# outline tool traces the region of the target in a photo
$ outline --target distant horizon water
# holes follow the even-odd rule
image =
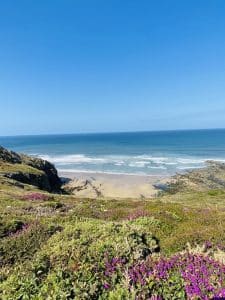
[[[0,145],[14,151],[20,152],[46,159],[54,164],[59,172],[88,172],[101,173],[124,174],[147,175],[172,175],[178,172],[183,172],[187,170],[204,167],[207,160],[215,160],[225,162],[225,129],[204,129],[186,130],[150,131],[132,132],[88,133],[66,134],[36,135],[10,136],[0,137]]]
[[[23,137],[47,136],[59,136],[66,135],[64,136],[71,135],[87,135],[106,134],[116,134],[135,133],[145,133],[164,132],[172,132],[177,131],[175,132],[184,131],[210,131],[221,130],[225,130],[225,127],[216,127],[214,128],[195,128],[189,129],[191,128],[172,129],[168,129],[148,130],[131,130],[111,131],[89,131],[67,132],[43,133],[39,133],[31,134],[27,133],[21,134],[13,134],[1,135],[0,133],[0,139],[3,138]]]

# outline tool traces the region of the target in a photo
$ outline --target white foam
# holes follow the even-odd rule
[[[40,157],[53,163],[60,164],[72,164],[89,163],[107,163],[108,161],[108,160],[104,158],[90,157],[86,156],[82,154],[77,154],[75,155],[70,155],[54,156],[44,155],[40,156]]]
[[[198,166],[188,166],[183,167],[181,166],[176,168],[180,170],[195,169],[204,168],[207,166],[205,165],[204,165],[200,167]]]
[[[153,169],[158,169],[167,170],[167,168],[163,166],[148,166],[148,168]]]
[[[210,158],[177,156],[154,156],[145,154],[143,155],[96,155],[94,156],[82,154],[71,154],[67,155],[40,155],[40,157],[49,161],[55,164],[57,168],[66,172],[87,172],[117,174],[125,174],[136,175],[139,173],[146,175],[150,173],[158,170],[158,174],[160,174],[160,170],[165,173],[166,172],[162,170],[167,170],[168,174],[175,173],[179,170],[183,170],[199,168],[206,166],[206,161],[211,160],[224,162],[225,159],[214,158]],[[110,170],[109,172],[103,170]]]
[[[135,167],[142,168],[149,164],[149,162],[143,161],[135,161],[133,162],[128,164],[129,167]]]
[[[183,164],[200,164],[205,163],[206,159],[198,158],[200,159],[190,158],[177,158],[177,162]]]
[[[119,175],[123,175],[140,176],[157,177],[160,175],[151,174],[149,174],[142,172],[130,173],[126,172],[122,172],[104,171],[96,171],[90,170],[68,169],[62,169],[58,168],[59,172],[66,173],[80,173],[97,174],[102,174]]]
[[[169,157],[156,157],[149,155],[140,155],[138,156],[134,156],[135,159],[139,159],[148,161],[158,163],[166,163],[169,159]]]

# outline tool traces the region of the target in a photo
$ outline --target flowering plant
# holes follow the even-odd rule
[[[42,201],[49,200],[49,196],[45,194],[36,192],[32,192],[34,193],[25,194],[27,195],[23,196],[23,200],[28,200],[33,201],[37,200]]]
[[[223,299],[225,296],[225,265],[215,260],[211,256],[200,254],[194,254],[187,252],[186,253],[176,254],[169,258],[162,257],[158,258],[149,257],[147,260],[140,261],[130,265],[118,257],[106,262],[105,266],[106,270],[105,275],[107,278],[107,285],[103,285],[105,289],[110,289],[110,280],[118,270],[124,274],[124,278],[128,276],[129,288],[131,290],[136,290],[137,299],[146,299],[146,297],[152,299],[165,299],[165,295],[179,295],[179,299],[201,299],[205,300],[210,299]],[[157,298],[153,298],[157,294]]]

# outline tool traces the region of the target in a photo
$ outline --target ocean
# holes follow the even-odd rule
[[[102,172],[116,174],[159,175],[170,175],[188,170],[205,166],[207,160],[215,160],[225,162],[225,130],[219,129],[217,130],[194,130],[172,131],[139,132],[121,133],[83,134],[48,135],[28,136],[0,137],[0,145],[15,151],[25,153],[31,155],[40,157],[54,163],[59,171],[78,172]]]

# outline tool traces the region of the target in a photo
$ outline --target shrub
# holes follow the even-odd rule
[[[27,194],[21,198],[24,200],[33,201],[46,201],[51,199],[53,198],[49,196],[49,195],[41,193],[35,192]]]
[[[45,207],[48,207],[54,209],[52,210],[56,210],[64,207],[65,205],[63,203],[56,201],[58,202],[54,201],[56,202],[50,201],[52,202],[47,202],[45,205]]]
[[[65,226],[64,230],[51,238],[35,260],[24,279],[24,285],[28,278],[35,278],[35,282],[38,286],[38,291],[34,288],[35,295],[41,299],[45,299],[52,293],[55,299],[68,299],[64,295],[71,295],[67,297],[76,297],[76,299],[97,299],[106,292],[103,284],[106,278],[105,271],[105,264],[107,259],[109,260],[117,255],[125,262],[131,264],[145,258],[152,253],[158,251],[158,241],[153,237],[151,233],[144,230],[144,226],[133,224],[125,221],[121,224],[117,223],[88,220],[76,221],[73,224]],[[21,295],[24,288],[23,283],[15,278],[11,277],[4,284],[4,290],[7,290],[8,296],[12,294],[12,286],[17,287],[16,295]],[[118,276],[115,280],[115,284],[121,281],[122,277]],[[15,253],[11,254],[14,258]],[[123,292],[127,294],[128,290]]]
[[[224,287],[225,283],[225,265],[206,255],[198,254],[193,254],[186,252],[186,253],[175,255],[167,259],[162,257],[160,259],[148,258],[148,260],[137,262],[130,266],[125,263],[119,258],[113,258],[110,263],[105,265],[105,274],[107,278],[107,286],[103,285],[105,289],[114,289],[115,275],[119,270],[128,280],[129,286],[128,290],[135,290],[136,292],[137,299],[145,299],[149,298],[153,295],[157,295],[163,297],[160,299],[213,299],[225,297],[225,291]]]
[[[48,228],[44,227],[43,225],[36,221],[35,221],[28,224],[24,224],[22,228],[1,241],[0,250],[0,262],[1,266],[9,264],[9,265],[20,262],[33,256],[33,255],[39,248],[42,243],[48,239],[51,234],[48,232]]]
[[[8,221],[2,220],[2,222],[0,224],[0,238],[2,238],[6,237],[10,235],[12,235],[21,230],[25,226],[24,222],[20,220],[16,220]]]

